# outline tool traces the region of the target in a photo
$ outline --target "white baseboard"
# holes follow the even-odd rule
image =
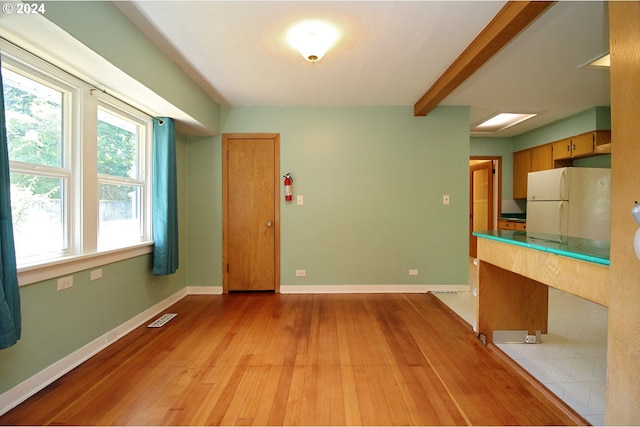
[[[187,289],[184,288],[161,302],[153,306],[121,325],[101,336],[19,384],[0,395],[0,415],[4,414],[26,400],[64,375],[136,328],[148,321],[161,312],[176,303],[187,295]]]
[[[333,293],[426,293],[430,291],[435,292],[454,292],[469,291],[469,285],[428,285],[425,284],[421,285],[280,285],[280,293],[285,294],[310,294]]]
[[[187,295],[223,295],[223,290],[222,286],[189,286],[185,289],[187,289]]]
[[[0,415],[4,414],[46,387],[67,373],[133,330],[142,325],[183,298],[188,295],[221,295],[223,287],[219,286],[189,286],[177,292],[161,302],[153,306],[121,325],[106,333],[31,377],[0,395]],[[280,287],[280,293],[285,294],[354,293],[412,293],[469,291],[469,285],[318,285],[304,286],[286,285]]]

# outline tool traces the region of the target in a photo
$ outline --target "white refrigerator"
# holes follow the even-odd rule
[[[604,168],[592,168],[566,167],[528,173],[526,229],[529,237],[557,240],[564,243],[567,236],[610,241],[610,184],[611,170]]]

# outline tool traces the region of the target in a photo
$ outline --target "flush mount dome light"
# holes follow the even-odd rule
[[[305,21],[296,25],[289,30],[287,34],[287,39],[290,45],[301,53],[302,56],[308,61],[314,63],[322,59],[328,49],[333,46],[338,39],[338,32],[334,27],[325,22],[319,21]]]

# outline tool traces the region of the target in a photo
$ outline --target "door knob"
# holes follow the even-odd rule
[[[271,227],[272,225],[272,221],[267,221],[266,224],[267,227]]]

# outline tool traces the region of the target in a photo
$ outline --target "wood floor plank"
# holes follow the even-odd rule
[[[585,422],[497,353],[494,348],[482,346],[473,333],[431,296],[418,294],[284,295],[261,293],[243,293],[220,296],[188,296],[167,310],[179,314],[162,328],[151,329],[141,326],[0,418],[2,425],[572,425]]]
[[[344,403],[338,402],[340,406],[344,405],[344,411],[345,421],[344,425],[353,425],[357,426],[364,425],[361,415],[353,367],[352,365],[341,365],[340,371],[342,380],[342,391],[344,399]]]

